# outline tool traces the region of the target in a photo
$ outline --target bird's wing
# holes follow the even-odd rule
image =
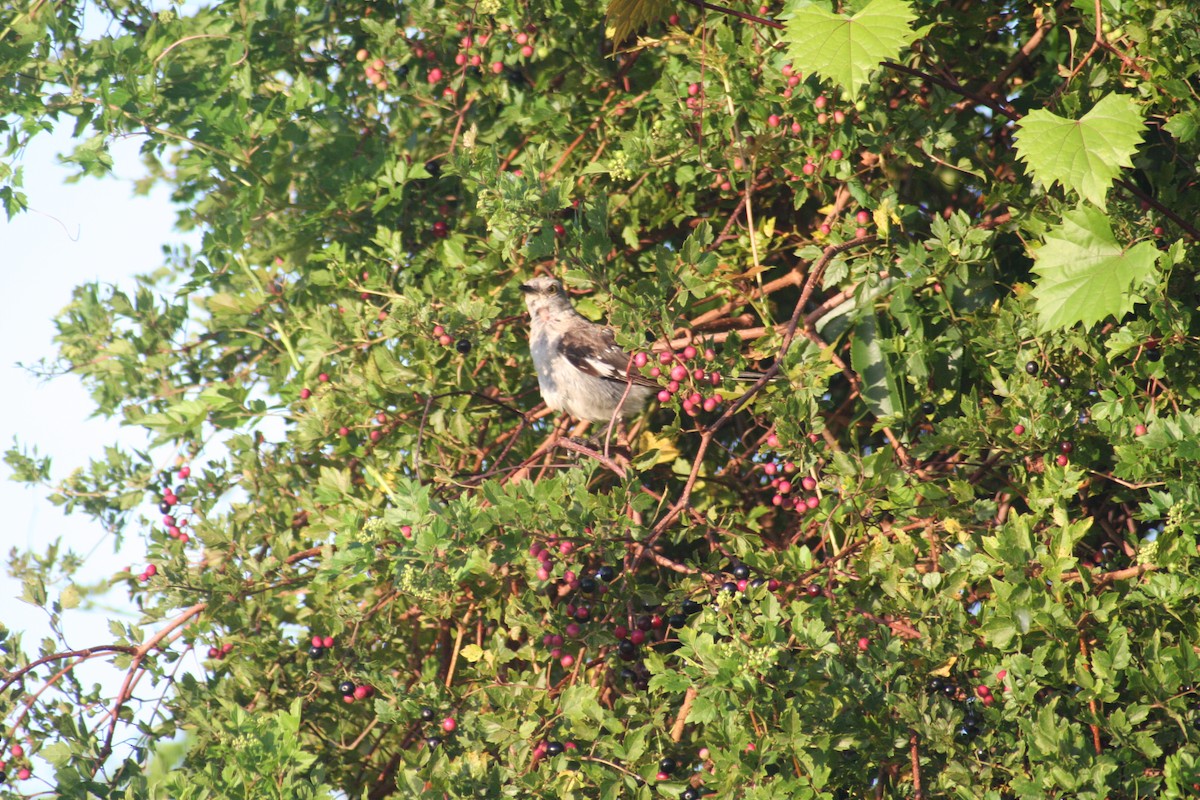
[[[631,368],[631,357],[617,345],[611,330],[597,326],[578,326],[564,334],[561,340],[560,349],[564,357],[576,368],[586,374],[623,384],[629,382],[636,386],[661,388],[658,383],[641,375]]]

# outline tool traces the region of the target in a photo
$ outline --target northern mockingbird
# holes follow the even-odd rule
[[[561,411],[581,420],[606,423],[615,416],[626,418],[639,412],[662,387],[639,374],[633,367],[631,356],[617,345],[612,331],[588,320],[574,310],[560,282],[548,276],[538,276],[520,285],[531,317],[530,347],[542,397],[549,409]]]

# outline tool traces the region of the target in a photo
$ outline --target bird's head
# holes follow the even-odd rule
[[[564,311],[570,311],[571,307],[561,283],[556,279],[549,276],[542,275],[533,278],[526,282],[521,284],[519,288],[524,295],[527,307],[532,318],[536,319],[540,316],[544,316]]]

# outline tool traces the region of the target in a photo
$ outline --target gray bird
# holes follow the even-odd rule
[[[626,418],[639,412],[661,386],[637,373],[628,354],[617,345],[612,331],[586,319],[573,308],[560,282],[548,276],[538,276],[521,285],[530,315],[530,347],[542,397],[550,409],[564,412],[581,420],[606,423],[615,416]]]

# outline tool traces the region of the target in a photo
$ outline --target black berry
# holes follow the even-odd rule
[[[750,570],[748,566],[742,563],[738,563],[732,566],[731,571],[732,575],[739,580],[742,580],[748,578],[750,574]]]
[[[344,681],[338,684],[338,692],[343,695],[352,695],[355,689],[355,684],[350,681]]]
[[[429,707],[423,707],[419,710],[419,714],[422,720],[427,721],[432,721],[435,715],[435,713],[433,709]]]
[[[614,567],[607,565],[603,565],[598,567],[595,573],[595,578],[605,582],[610,582],[615,579],[617,572]]]
[[[1033,361],[1028,361],[1025,365],[1025,370],[1029,375],[1033,376],[1037,374],[1039,370],[1037,363]]]
[[[314,646],[310,646],[308,653],[309,657],[314,659],[318,659],[324,656],[326,650],[322,647]]]
[[[555,741],[547,744],[546,749],[547,756],[555,756],[561,754],[564,750],[563,744]]]
[[[674,758],[670,757],[665,757],[660,760],[659,765],[660,771],[669,774],[675,771],[677,764]]]
[[[465,355],[471,351],[472,345],[471,340],[463,338],[458,340],[455,347],[458,353]]]

